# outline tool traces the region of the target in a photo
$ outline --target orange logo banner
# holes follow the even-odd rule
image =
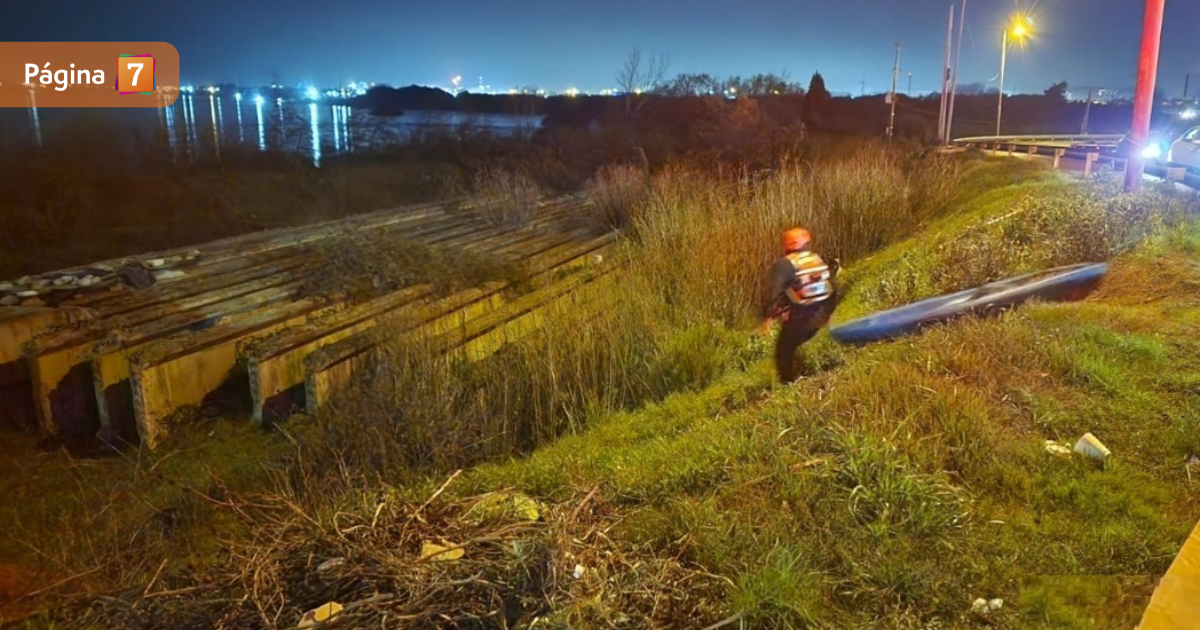
[[[0,42],[0,107],[165,107],[173,104],[179,95],[180,73],[179,53],[174,46],[165,42]]]

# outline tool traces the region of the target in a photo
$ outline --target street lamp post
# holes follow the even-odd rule
[[[1001,136],[1001,123],[1004,94],[1003,90],[1010,30],[1015,38],[1020,40],[1028,35],[1028,28],[1025,23],[1029,20],[1018,17],[1010,29],[1007,25],[1003,32],[1002,39],[1002,45],[1001,60],[999,78],[999,90],[997,110],[996,131],[996,136]]]

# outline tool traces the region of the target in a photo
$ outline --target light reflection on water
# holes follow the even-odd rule
[[[242,112],[241,103],[242,99],[240,94],[235,95],[237,119],[238,139],[239,144],[244,143],[244,126],[242,118]]]
[[[36,144],[41,148],[42,144],[41,125],[38,110],[36,106],[30,108],[32,123],[35,133]]]
[[[209,98],[213,137],[213,148],[216,156],[219,158],[220,154],[220,133],[221,125],[218,115],[218,111],[214,95],[210,93]]]
[[[234,146],[256,146],[259,151],[279,150],[306,154],[317,166],[330,156],[401,142],[414,132],[436,128],[451,129],[463,124],[489,128],[496,133],[509,133],[536,128],[541,122],[541,116],[471,115],[454,112],[432,112],[414,111],[397,118],[379,118],[346,105],[323,102],[288,101],[282,98],[268,99],[254,95],[254,120],[245,120],[240,97],[215,94],[208,94],[209,115],[199,121],[196,114],[196,95],[182,93],[173,105],[152,113],[141,110],[113,111],[113,118],[125,117],[139,121],[138,125],[155,125],[167,139],[170,151],[175,158],[194,159],[205,154],[217,157]],[[31,96],[27,121],[37,145],[42,146],[44,133],[53,134],[63,117],[60,113],[49,117],[49,128]],[[235,109],[227,119],[223,114],[226,108]],[[255,129],[247,132],[246,125],[252,125]]]
[[[177,155],[178,148],[178,144],[175,120],[175,107],[166,107],[161,110],[163,112],[163,116],[166,128],[166,133],[171,151],[173,155]]]
[[[266,151],[265,126],[263,118],[263,103],[260,97],[256,102],[257,123],[258,137],[258,142],[260,151]]]
[[[309,107],[309,111],[312,141],[312,155],[315,167],[320,165],[321,150],[320,137],[320,130],[318,122],[318,111],[316,103],[310,103]]]

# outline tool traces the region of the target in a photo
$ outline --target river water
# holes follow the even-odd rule
[[[539,127],[544,117],[500,114],[467,114],[449,111],[409,111],[398,117],[375,117],[362,110],[332,102],[241,97],[216,94],[183,94],[170,108],[89,110],[56,108],[0,109],[0,150],[21,152],[54,142],[58,134],[89,133],[89,126],[100,124],[135,143],[164,137],[176,159],[220,156],[221,149],[282,150],[303,154],[319,166],[328,157],[407,141],[415,135],[473,129],[507,135],[531,132]]]

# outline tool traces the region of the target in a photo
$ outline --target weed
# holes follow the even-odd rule
[[[628,227],[635,207],[643,201],[646,189],[647,175],[640,169],[630,166],[610,165],[600,169],[587,184],[587,195],[595,212],[595,221],[604,229],[622,229]]]
[[[472,182],[474,199],[478,205],[474,208],[477,215],[491,225],[503,227],[525,227],[537,217],[537,203],[542,196],[542,192],[537,182],[530,176],[522,171],[505,170],[496,168],[487,168],[475,173]]]

